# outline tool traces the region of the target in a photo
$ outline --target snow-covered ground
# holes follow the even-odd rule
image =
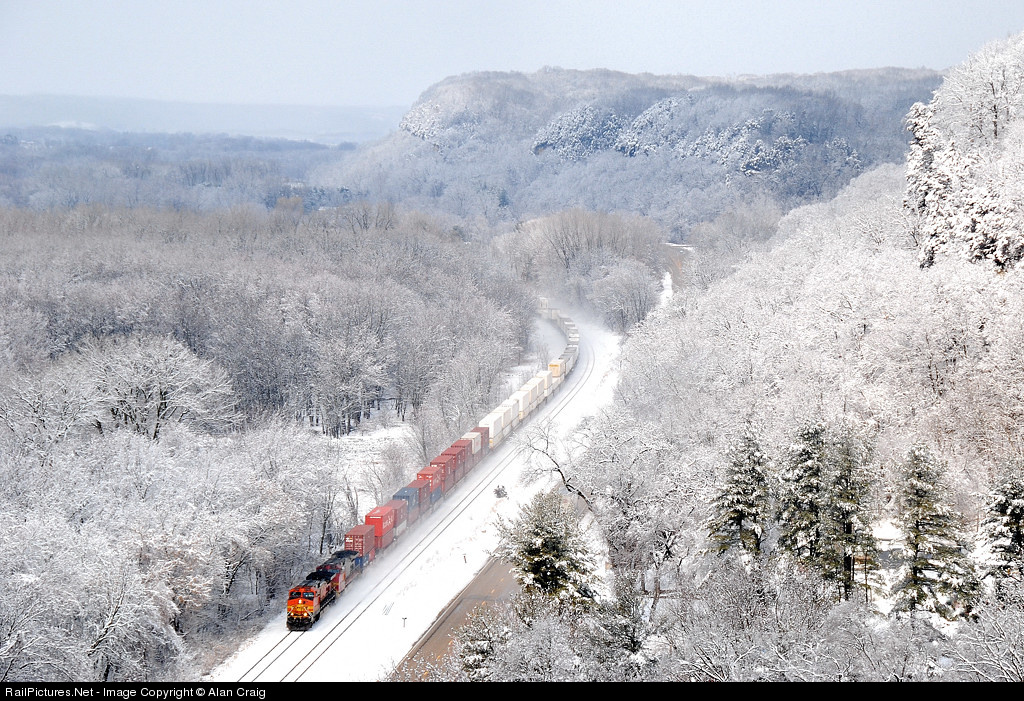
[[[549,481],[525,479],[529,469],[529,455],[522,448],[522,432],[531,425],[546,424],[555,440],[566,440],[582,420],[610,404],[617,379],[616,362],[621,338],[598,325],[573,315],[581,335],[580,361],[558,395],[534,414],[530,421],[470,473],[439,510],[424,519],[373,563],[326,612],[310,632],[287,634],[284,612],[209,676],[212,681],[365,681],[383,679],[411,649],[445,605],[463,589],[484,566],[497,543],[497,519],[513,519],[534,493],[553,484]],[[504,485],[508,496],[498,499],[494,487]]]

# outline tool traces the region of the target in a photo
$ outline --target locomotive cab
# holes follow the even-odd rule
[[[287,626],[289,630],[308,630],[319,618],[323,608],[333,600],[334,595],[329,578],[324,578],[322,573],[311,573],[306,580],[294,587],[289,592],[287,606]]]
[[[319,617],[321,605],[319,594],[315,589],[302,585],[298,585],[289,591],[287,606],[287,627],[291,630],[308,630]]]

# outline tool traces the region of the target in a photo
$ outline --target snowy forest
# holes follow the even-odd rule
[[[539,294],[598,318],[623,338],[614,404],[560,447],[533,433],[537,472],[556,470],[565,489],[591,516],[606,553],[603,568],[562,497],[543,493],[504,529],[500,555],[518,571],[521,596],[475,615],[448,658],[424,669],[432,679],[477,681],[1024,680],[1024,437],[1023,284],[1016,278],[1024,247],[1024,39],[995,41],[947,73],[896,70],[721,80],[549,69],[532,75],[479,73],[450,78],[428,89],[389,138],[355,147],[219,136],[130,134],[50,128],[7,130],[0,140],[0,681],[197,679],[282,608],[288,586],[322,558],[368,508],[387,500],[418,464],[458,436],[546,359],[532,332]],[[674,294],[658,306],[662,276],[672,271]]]

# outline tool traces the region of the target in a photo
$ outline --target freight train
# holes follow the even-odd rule
[[[336,600],[349,584],[408,528],[431,512],[489,452],[498,446],[535,410],[557,391],[576,364],[579,352],[579,334],[574,322],[552,307],[542,297],[539,312],[541,317],[553,321],[567,338],[567,344],[562,354],[548,364],[548,369],[537,374],[481,420],[478,425],[453,443],[417,473],[414,479],[394,494],[391,500],[365,514],[364,523],[347,531],[344,540],[344,549],[338,551],[289,591],[287,603],[287,626],[289,630],[308,630],[319,619],[324,608]]]

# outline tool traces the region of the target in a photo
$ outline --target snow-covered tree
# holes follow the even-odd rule
[[[1014,267],[1024,256],[1024,232],[1019,224],[1022,201],[1017,183],[1020,167],[1019,150],[1015,148],[1013,135],[1019,131],[1020,112],[1024,102],[1024,34],[1007,40],[991,43],[952,71],[929,104],[915,103],[907,117],[907,125],[913,135],[907,161],[906,206],[920,216],[919,233],[922,239],[921,266],[930,267],[938,255],[950,255],[978,262],[991,262],[999,271]]]
[[[533,153],[538,154],[550,148],[556,152],[561,159],[568,161],[582,160],[594,152],[611,148],[615,143],[619,133],[624,125],[622,119],[608,110],[586,104],[560,115],[539,130],[533,143]]]
[[[210,361],[199,359],[180,343],[168,337],[134,337],[120,341],[110,340],[88,348],[84,354],[85,370],[94,385],[102,414],[97,420],[97,425],[123,427],[153,439],[158,439],[166,425],[173,422],[189,421],[204,425],[225,425],[233,419],[233,394],[227,374]]]
[[[986,506],[986,515],[982,523],[982,535],[994,559],[986,574],[1002,578],[1011,577],[1020,580],[1024,575],[1024,475],[1017,473],[1006,477],[988,494]]]
[[[849,600],[857,586],[858,561],[865,578],[869,570],[876,566],[874,554],[875,547],[867,517],[869,482],[864,473],[867,450],[847,426],[831,430],[820,422],[802,428],[790,458],[789,471],[784,475],[780,498],[781,505],[779,522],[781,547],[818,570],[825,579],[839,584],[841,598]]]
[[[501,524],[501,543],[495,553],[499,558],[513,565],[517,579],[525,590],[541,593],[571,606],[593,599],[593,559],[573,508],[565,503],[561,495],[555,492],[542,491],[523,507],[516,522]]]
[[[1024,34],[1018,34],[1011,37],[990,42],[969,57],[961,64],[950,70],[934,99],[945,129],[958,139],[968,141],[980,149],[989,147],[1004,135],[1007,124],[1016,119],[1024,105]]]
[[[976,619],[961,626],[951,642],[948,653],[955,662],[954,670],[961,679],[972,681],[1001,682],[1024,682],[1024,590],[1019,582],[1004,588],[1000,596],[985,600],[976,610]]]
[[[779,543],[782,548],[815,567],[822,568],[830,544],[827,540],[827,522],[830,499],[828,488],[828,439],[825,425],[819,422],[805,426],[799,431],[797,443],[793,446],[786,465],[779,497]]]
[[[832,465],[831,494],[829,509],[833,557],[827,575],[839,581],[843,599],[850,600],[857,586],[868,587],[867,579],[870,572],[878,568],[876,553],[877,547],[867,516],[869,505],[870,480],[865,475],[866,450],[849,428],[843,428],[831,441],[831,461]],[[858,564],[863,581],[858,585]]]
[[[596,610],[588,630],[598,664],[606,673],[604,678],[614,681],[637,681],[649,678],[655,673],[659,658],[655,650],[663,628],[660,619],[652,620],[651,609],[648,600],[639,590],[631,576],[617,576],[615,580],[615,596],[611,601],[603,602]]]
[[[747,432],[731,450],[724,484],[712,503],[713,514],[707,526],[714,550],[721,553],[736,548],[756,556],[761,552],[763,540],[771,519],[767,470],[769,461],[757,438]]]
[[[970,613],[978,593],[979,583],[972,563],[966,555],[966,541],[962,534],[963,518],[948,506],[949,490],[943,485],[944,469],[927,448],[916,446],[910,452],[903,466],[898,487],[899,525],[904,541],[905,560],[900,568],[898,579],[893,587],[894,612],[913,615],[919,612],[934,612],[948,619],[954,619]]]

